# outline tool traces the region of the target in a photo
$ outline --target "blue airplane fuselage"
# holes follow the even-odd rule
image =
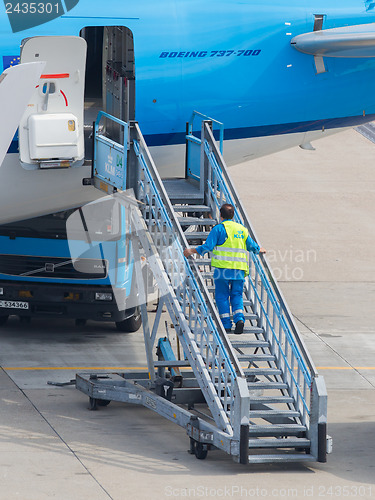
[[[274,0],[269,2],[226,0],[167,0],[156,2],[145,0],[137,2],[110,0],[80,0],[76,6],[59,18],[26,30],[13,33],[7,16],[2,14],[0,41],[3,62],[7,57],[19,55],[21,41],[29,37],[51,35],[79,35],[81,29],[90,26],[126,26],[133,33],[134,45],[136,88],[136,116],[149,145],[175,144],[184,142],[185,130],[184,125],[194,109],[225,123],[225,139],[238,139],[346,127],[369,121],[375,116],[375,101],[373,89],[375,78],[375,59],[352,59],[326,58],[327,73],[316,74],[313,57],[296,51],[289,42],[297,35],[313,31],[315,14],[324,14],[324,29],[375,22],[374,2],[367,0],[297,0]]]

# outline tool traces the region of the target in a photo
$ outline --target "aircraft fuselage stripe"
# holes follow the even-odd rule
[[[249,127],[233,128],[225,129],[224,136],[224,140],[234,140],[252,138],[256,138],[307,132],[328,129],[341,128],[358,126],[367,122],[375,120],[375,114],[364,116],[356,116],[335,118],[312,121]],[[145,134],[145,139],[148,146],[151,147],[166,145],[173,145],[184,144],[186,139],[186,132],[177,132],[175,133]],[[18,141],[13,141],[8,149],[8,153],[14,153],[18,152]],[[213,131],[217,141],[219,138],[218,131]],[[196,131],[195,133],[198,137],[201,133]]]
[[[338,128],[353,127],[375,120],[375,114],[364,116],[357,116],[345,117],[326,119],[314,121],[301,122],[250,127],[234,128],[225,128],[224,135],[224,140],[231,140],[272,136],[306,132]],[[177,133],[145,134],[145,139],[148,146],[153,146],[179,144],[185,143],[186,134],[182,132]],[[199,136],[201,132],[194,132]],[[216,137],[216,131],[214,133]]]

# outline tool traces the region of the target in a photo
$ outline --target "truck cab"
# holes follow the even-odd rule
[[[74,318],[79,325],[89,319],[100,321],[114,321],[120,331],[137,331],[141,324],[139,309],[131,296],[134,292],[133,265],[130,239],[127,232],[126,209],[118,205],[111,197],[86,206],[7,224],[0,226],[0,324],[4,324],[9,315],[17,315],[23,318],[55,316],[54,317]],[[82,231],[75,221],[81,221],[83,216],[87,232]]]

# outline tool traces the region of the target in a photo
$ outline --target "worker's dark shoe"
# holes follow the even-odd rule
[[[225,328],[225,330],[228,334],[229,333],[233,330],[230,328]]]
[[[243,333],[244,325],[244,321],[241,320],[237,322],[236,325],[234,332],[236,334],[241,334]]]

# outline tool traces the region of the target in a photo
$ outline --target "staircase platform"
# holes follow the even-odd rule
[[[193,201],[199,204],[203,205],[204,198],[202,193],[200,191],[198,182],[191,179],[164,179],[163,182],[165,188],[172,203],[173,204],[182,203],[186,202],[190,205]]]

